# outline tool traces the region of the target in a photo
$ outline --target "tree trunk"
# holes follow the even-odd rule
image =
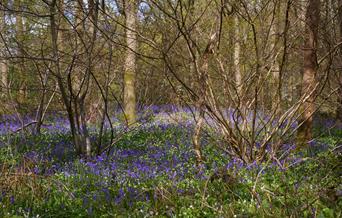
[[[136,8],[137,8],[135,0],[127,0],[125,9],[126,21],[126,39],[127,47],[125,63],[124,82],[124,112],[126,116],[127,120],[127,126],[134,124],[136,121],[136,97],[135,90],[136,68],[136,57],[135,53],[137,49],[136,30]]]
[[[340,52],[339,50],[340,58],[340,63],[338,76],[339,84],[338,100],[338,104],[336,113],[337,119],[339,119],[342,123],[342,63],[342,46],[340,46]],[[339,27],[340,37],[339,35],[340,40],[339,40],[341,43],[342,39],[342,0],[339,0],[338,3],[338,11]]]
[[[19,77],[18,75],[19,83],[19,97],[18,99],[20,103],[24,103],[23,102],[26,96],[26,81],[24,73],[25,69],[24,68],[24,63],[22,60],[23,52],[24,34],[23,19],[21,15],[20,14],[21,8],[21,4],[22,4],[21,0],[15,0],[14,3],[15,10],[17,10],[15,18],[16,18],[16,38],[18,46],[18,51],[17,55],[20,57],[19,62]]]
[[[37,122],[34,129],[33,134],[38,135],[40,135],[41,131],[41,127],[43,123],[43,116],[45,100],[46,93],[47,91],[45,85],[43,85],[43,89],[42,94],[40,99],[40,103],[37,110],[36,119]]]
[[[67,52],[65,45],[65,38],[64,33],[58,34],[58,29],[56,20],[57,16],[56,17],[57,9],[56,11],[57,4],[56,0],[52,0],[50,4],[50,11],[51,15],[50,19],[51,31],[52,44],[54,69],[58,85],[64,105],[68,114],[69,121],[74,145],[76,150],[78,154],[82,155],[91,156],[91,145],[90,138],[87,127],[85,116],[85,99],[88,89],[83,87],[79,85],[79,81],[76,81],[76,88],[74,89],[72,82],[68,83],[64,83],[65,75],[61,72],[64,72],[64,64],[61,64],[61,58],[59,50],[64,50],[64,52]],[[81,8],[76,9],[78,14],[76,21],[77,23],[79,21],[82,8],[81,1],[78,1],[77,7]],[[58,13],[63,13],[62,9],[63,7],[61,4],[62,0],[59,0],[59,8]],[[89,82],[88,78],[85,78],[86,82],[86,87]],[[59,14],[59,18],[62,19],[64,17]],[[63,27],[64,30],[67,27]]]
[[[204,122],[204,113],[203,104],[202,106],[200,102],[199,104],[201,105],[197,106],[199,109],[199,117],[196,123],[193,136],[192,138],[194,149],[194,150],[196,157],[197,164],[200,165],[203,161],[202,153],[201,149],[200,136],[201,132]]]
[[[88,130],[86,119],[86,111],[85,106],[84,99],[80,99],[79,102],[79,119],[80,125],[78,129],[80,138],[81,138],[82,142],[82,154],[84,154],[88,157],[90,157],[91,156],[92,148],[90,137]]]
[[[1,58],[0,61],[0,66],[1,82],[1,95],[5,96],[7,92],[8,84],[8,73],[7,60],[5,58]]]
[[[275,14],[273,14],[274,18],[273,22],[271,25],[270,31],[271,41],[271,50],[273,66],[272,71],[272,89],[274,89],[274,92],[272,98],[272,113],[280,114],[281,110],[282,94],[282,92],[280,84],[281,83],[280,78],[280,68],[279,63],[277,59],[277,46],[278,38],[279,23],[278,25],[279,20],[280,6],[281,2],[274,3],[274,7],[276,7]]]
[[[235,32],[234,37],[234,53],[233,57],[234,61],[235,78],[235,82],[237,91],[237,93],[239,96],[239,98],[242,97],[242,76],[240,68],[240,50],[241,52],[240,39],[241,35],[239,29],[239,21],[238,16],[235,16],[234,19],[234,28]]]
[[[316,50],[317,52],[318,30],[319,21],[320,13],[320,0],[309,0],[309,2],[306,13],[306,31],[305,35],[304,56],[303,76],[302,87],[302,95],[307,97],[303,103],[301,112],[302,112],[301,118],[299,120],[299,124],[303,124],[299,127],[297,135],[299,146],[307,145],[312,139],[313,137],[312,131],[313,125],[313,114],[315,110],[315,94],[314,90],[317,83],[316,78],[317,70],[318,68]]]
[[[5,96],[7,92],[8,84],[8,67],[6,57],[6,50],[5,41],[4,43],[2,39],[0,39],[0,78],[1,82],[0,87],[0,92],[2,96]],[[2,33],[6,33],[5,11],[0,11],[2,12],[0,15],[0,30]],[[3,4],[7,4],[6,0]]]
[[[69,87],[70,90],[74,89],[73,92],[78,94],[72,96],[74,103],[74,110],[76,126],[77,135],[78,141],[78,147],[80,154],[90,157],[92,150],[92,146],[86,120],[87,115],[86,98],[88,94],[89,90],[90,82],[90,73],[92,70],[92,54],[94,46],[96,35],[96,29],[94,25],[96,25],[96,17],[97,9],[95,6],[94,0],[88,0],[88,8],[90,16],[88,16],[86,20],[82,19],[84,17],[85,9],[83,1],[78,1],[78,8],[76,9],[76,13],[78,16],[78,21],[81,23],[80,28],[77,29],[78,33],[78,37],[84,40],[89,39],[88,41],[87,48],[84,48],[85,50],[87,66],[84,73],[82,72],[77,72],[75,87]],[[81,25],[84,23],[86,25]],[[82,27],[87,29],[82,29]]]

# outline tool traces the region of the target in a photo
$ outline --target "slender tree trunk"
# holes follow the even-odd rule
[[[5,96],[7,92],[8,86],[8,71],[7,60],[5,58],[1,58],[0,61],[0,66],[1,82],[1,95]]]
[[[239,28],[240,28],[239,24],[239,20],[238,16],[235,16],[234,19],[234,31],[235,29],[234,38],[234,52],[233,57],[235,76],[235,81],[237,92],[240,98],[241,96],[242,98],[242,76],[240,68],[240,57],[241,45],[240,47],[241,36]]]
[[[312,133],[313,123],[313,114],[315,110],[315,96],[314,89],[317,83],[316,78],[317,70],[318,68],[316,50],[317,52],[318,30],[319,21],[320,13],[320,0],[309,0],[306,15],[306,31],[305,35],[304,56],[303,76],[302,87],[302,95],[307,96],[305,101],[302,106],[302,115],[298,122],[302,124],[298,130],[298,141],[299,145],[306,145],[313,137]]]
[[[2,96],[5,96],[7,92],[8,84],[8,63],[6,57],[6,51],[5,42],[2,41],[2,39],[0,39],[0,77],[1,81],[0,88],[0,92]],[[2,33],[6,33],[5,11],[0,11],[2,12],[0,15],[0,30]],[[7,4],[6,0],[3,4]]]
[[[211,51],[207,48],[201,58],[201,65],[198,74],[198,80],[199,88],[198,86],[199,93],[197,105],[197,107],[199,111],[199,117],[196,123],[195,129],[194,130],[193,141],[194,149],[196,156],[197,163],[200,164],[204,161],[203,160],[200,141],[200,137],[201,131],[203,127],[205,116],[205,104],[207,92],[207,87],[209,60],[209,56]]]
[[[137,50],[136,22],[136,12],[137,4],[135,0],[127,0],[125,9],[126,21],[126,39],[127,47],[125,63],[124,82],[124,111],[127,118],[127,126],[134,124],[136,121],[136,95],[135,91],[136,69],[136,57],[135,53]]]
[[[82,142],[82,148],[83,152],[82,153],[89,157],[91,156],[92,148],[92,146],[86,120],[86,111],[84,99],[81,99],[80,98],[78,108],[79,106],[79,117],[78,117],[80,125],[79,128],[79,135]]]
[[[209,58],[211,54],[213,54],[218,34],[214,33],[209,40],[205,50],[200,57],[200,68],[196,68],[197,72],[198,80],[198,98],[196,103],[197,108],[199,111],[199,117],[196,123],[194,132],[193,139],[194,150],[196,154],[197,163],[199,164],[202,163],[203,159],[200,142],[200,134],[204,124],[205,118],[205,114],[208,92],[209,94]],[[196,60],[194,60],[194,64],[197,66]]]
[[[50,4],[50,11],[51,15],[50,19],[52,44],[53,58],[54,67],[53,68],[55,72],[58,85],[64,105],[68,114],[69,121],[74,145],[78,154],[86,154],[88,157],[91,153],[91,146],[88,131],[86,127],[84,106],[85,106],[84,100],[85,96],[84,93],[79,97],[75,96],[72,84],[66,83],[65,84],[63,72],[64,65],[60,61],[61,57],[59,51],[59,49],[66,51],[64,44],[64,38],[62,33],[58,35],[58,29],[56,19],[57,9],[56,11],[57,4],[57,0],[53,0]],[[58,13],[63,13],[60,7]]]
[[[193,137],[192,138],[194,149],[195,154],[196,156],[196,160],[198,165],[202,163],[203,161],[202,153],[201,148],[200,137],[201,131],[203,127],[204,121],[204,114],[203,105],[200,105],[196,107],[200,108],[199,109],[199,117],[197,121],[196,120],[196,125],[194,131]],[[201,104],[200,102],[199,104]]]
[[[247,112],[246,101],[247,103],[247,96],[243,91],[243,82],[242,80],[243,76],[240,58],[241,60],[241,41],[245,40],[247,39],[243,39],[247,34],[243,29],[242,24],[239,20],[238,16],[236,14],[233,19],[234,38],[233,57],[233,67],[235,79],[235,85],[238,99],[237,103],[238,104],[234,106],[239,109],[244,115],[245,116]],[[243,122],[241,128],[242,131],[245,131],[247,127],[247,120],[243,118]]]
[[[22,103],[24,101],[26,94],[26,81],[24,73],[24,63],[22,60],[23,52],[24,34],[23,19],[20,13],[21,9],[21,4],[22,4],[21,0],[15,0],[14,3],[15,10],[20,11],[18,12],[17,12],[15,17],[16,19],[16,39],[19,47],[17,53],[20,58],[19,61],[19,77],[18,75],[19,81],[19,96],[18,100]]]
[[[37,122],[35,126],[33,134],[39,135],[41,132],[41,127],[43,123],[43,116],[45,101],[46,96],[47,92],[46,86],[47,78],[47,73],[45,74],[46,78],[44,78],[44,81],[41,81],[41,86],[43,90],[42,89],[42,94],[40,98],[40,103],[37,110],[36,119]]]
[[[73,90],[74,95],[72,96],[74,103],[74,110],[77,134],[78,144],[78,148],[80,153],[89,157],[91,156],[92,148],[90,137],[86,120],[87,110],[86,98],[88,94],[90,85],[90,77],[92,69],[92,54],[96,37],[96,30],[95,26],[97,21],[97,9],[94,0],[88,0],[88,5],[89,15],[86,20],[82,19],[84,17],[85,9],[83,1],[79,0],[77,5],[76,12],[78,19],[76,19],[79,26],[77,29],[78,32],[77,37],[81,38],[85,41],[87,41],[87,48],[84,48],[87,65],[84,72],[76,72],[78,76],[77,76],[76,80],[75,87],[69,87],[70,90]]]
[[[88,104],[87,111],[86,116],[87,114],[87,124],[99,124],[102,116],[103,100],[101,94],[99,90],[97,90],[96,93],[92,93],[90,97],[90,103]],[[90,19],[89,19],[87,24],[88,28],[88,37],[90,40],[89,44],[90,46],[90,50],[93,50],[96,37],[97,28],[94,26],[97,24],[98,16],[102,15],[97,13],[99,13],[100,2],[97,0],[88,0]],[[87,53],[88,57],[88,61],[86,61],[90,64],[88,66],[91,71],[93,71],[94,67],[92,65],[92,60],[93,52]]]
[[[340,63],[338,77],[339,83],[339,87],[338,104],[336,113],[337,119],[339,119],[342,123],[342,63],[342,46],[340,46],[340,52],[339,50],[340,56]],[[338,15],[339,27],[340,37],[339,35],[340,40],[339,40],[341,43],[342,39],[342,0],[339,0],[338,3]]]
[[[272,71],[272,88],[275,90],[272,97],[272,112],[274,112],[278,115],[281,111],[282,93],[281,86],[278,85],[281,83],[280,78],[280,68],[279,63],[277,59],[277,46],[278,38],[279,23],[278,25],[279,20],[280,6],[280,2],[278,2],[273,5],[277,8],[276,9],[274,16],[274,20],[272,24],[271,25],[270,31],[271,39],[271,49],[273,66]]]
[[[53,68],[55,72],[58,85],[64,105],[68,114],[68,118],[70,123],[71,132],[73,137],[73,141],[76,148],[77,148],[76,130],[75,127],[74,117],[72,109],[71,103],[69,100],[69,96],[63,80],[63,76],[61,72],[61,68],[59,58],[60,58],[58,50],[58,45],[60,40],[58,36],[58,29],[56,19],[57,18],[56,13],[57,9],[56,8],[57,4],[56,3],[57,0],[52,0],[52,1],[49,6],[50,10],[50,21],[51,39],[53,58],[53,65],[52,70]]]
[[[198,40],[195,34],[190,33],[188,37],[193,38],[190,41],[189,50],[192,63],[191,62],[190,69],[190,76],[192,81],[191,87],[198,93],[198,97],[195,102],[196,109],[198,110],[199,114],[198,118],[195,125],[194,132],[192,136],[193,147],[196,157],[197,165],[200,166],[203,161],[201,144],[200,140],[202,128],[203,128],[205,112],[205,105],[206,83],[206,78],[208,71],[208,54],[206,54],[206,51],[201,55],[198,50]],[[195,22],[193,20],[195,9],[195,1],[191,1],[190,10],[190,14],[191,14],[190,18],[191,22]],[[194,33],[197,33],[199,31],[197,27],[195,27]],[[197,80],[192,79],[195,76],[197,76]],[[198,68],[200,63],[200,70]]]

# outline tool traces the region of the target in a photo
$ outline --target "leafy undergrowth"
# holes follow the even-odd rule
[[[90,160],[80,159],[73,152],[70,135],[66,132],[51,133],[47,132],[39,136],[1,136],[0,159],[0,217],[290,217],[340,217],[342,205],[341,198],[341,151],[338,146],[341,138],[340,132],[323,135],[314,145],[309,157],[297,151],[285,155],[279,160],[262,163],[245,164],[236,159],[232,159],[216,149],[211,140],[203,138],[205,163],[197,168],[191,146],[191,128],[183,128],[182,126],[161,124],[144,128],[126,135],[118,141],[109,153],[105,153]]]

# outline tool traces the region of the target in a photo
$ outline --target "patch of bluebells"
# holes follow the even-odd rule
[[[189,184],[184,188],[183,184],[189,180],[201,182],[207,181],[211,175],[219,171],[223,168],[242,183],[248,183],[245,177],[241,177],[242,173],[250,174],[280,172],[297,165],[303,163],[304,159],[299,156],[293,156],[291,151],[296,148],[292,143],[282,145],[282,151],[285,155],[279,160],[273,160],[269,163],[245,163],[238,158],[229,158],[226,154],[212,148],[206,139],[202,137],[203,150],[205,156],[209,155],[217,158],[208,160],[199,167],[195,164],[195,155],[192,149],[191,135],[194,122],[190,119],[178,119],[182,122],[175,124],[170,122],[169,113],[179,110],[173,107],[165,106],[165,108],[152,107],[152,112],[160,114],[152,122],[142,125],[141,129],[131,137],[120,141],[111,149],[109,154],[105,153],[89,159],[77,159],[72,145],[67,121],[62,117],[58,117],[43,126],[44,132],[43,137],[39,142],[39,149],[35,150],[38,141],[26,141],[28,151],[23,155],[37,164],[33,167],[33,173],[46,176],[58,175],[62,177],[62,181],[72,189],[74,197],[82,199],[82,204],[89,216],[94,213],[94,202],[111,205],[119,205],[126,204],[130,206],[139,202],[150,202],[158,197],[154,191],[161,184],[171,189],[175,189],[179,195],[197,191],[196,187]],[[10,121],[2,124],[5,130],[1,130],[0,134],[5,133],[10,129],[15,129],[18,124],[12,125]],[[328,149],[325,144],[313,141],[311,145],[319,151]],[[134,139],[136,135],[139,139],[139,134],[149,135],[142,142]],[[231,119],[235,119],[232,111],[226,111]],[[14,204],[14,195],[9,198]],[[63,186],[58,188],[63,191]],[[91,139],[95,141],[96,137]]]
[[[113,204],[120,204],[124,202],[131,204],[135,202],[146,201],[150,201],[153,197],[148,190],[154,190],[162,182],[176,188],[180,194],[191,191],[196,192],[196,187],[185,189],[179,186],[188,179],[201,181],[205,181],[209,178],[210,174],[214,173],[223,167],[235,177],[239,177],[242,171],[247,172],[258,172],[263,168],[263,173],[274,170],[285,170],[288,165],[300,163],[300,159],[284,159],[280,161],[280,165],[274,161],[270,164],[266,165],[255,163],[247,164],[238,159],[234,158],[230,159],[226,158],[228,162],[206,162],[199,168],[195,165],[194,155],[189,139],[185,133],[184,135],[176,135],[181,138],[183,143],[179,144],[174,140],[169,139],[162,142],[158,141],[150,141],[148,146],[141,147],[134,145],[127,145],[117,146],[108,157],[106,153],[89,159],[80,159],[79,161],[71,162],[61,169],[66,179],[77,177],[76,183],[93,183],[87,178],[95,178],[95,190],[97,191],[92,190],[93,195],[100,196],[106,199],[111,199]],[[160,131],[159,127],[155,127],[155,129],[149,131]],[[117,191],[110,191],[112,187],[117,187]],[[239,182],[247,182],[242,177]],[[221,153],[217,155],[226,155]],[[174,134],[171,138],[175,138]],[[286,161],[291,162],[286,164]]]
[[[167,181],[175,186],[187,178],[192,178],[205,179],[205,175],[197,175],[196,168],[194,164],[194,156],[187,133],[182,135],[171,135],[169,140],[161,141],[149,141],[149,146],[123,145],[117,145],[111,152],[109,156],[105,153],[90,159],[81,159],[77,161],[71,161],[56,169],[56,172],[61,172],[64,176],[66,180],[77,178],[75,181],[79,184],[85,184],[90,183],[90,185],[96,181],[96,191],[95,195],[103,196],[107,199],[114,199],[117,204],[121,203],[125,199],[129,199],[129,202],[136,202],[142,200],[146,200],[150,201],[153,196],[146,190],[153,190],[155,186],[159,185],[161,181]],[[160,131],[164,128],[156,126],[154,130],[149,127],[149,131]],[[119,192],[108,191],[113,187],[118,187]],[[187,143],[178,144],[178,140]],[[95,178],[95,181],[89,181],[89,178]],[[89,195],[85,193],[82,195]]]

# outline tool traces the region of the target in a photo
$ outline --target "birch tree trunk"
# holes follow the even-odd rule
[[[298,141],[299,145],[303,146],[312,140],[313,136],[312,132],[313,124],[313,114],[315,110],[315,94],[314,90],[317,84],[316,77],[318,67],[316,51],[317,51],[318,31],[320,12],[320,0],[309,0],[306,13],[306,24],[304,52],[303,78],[302,85],[302,95],[307,97],[302,106],[302,115],[299,120],[299,124],[303,123],[299,128],[297,133]]]
[[[137,4],[135,0],[127,0],[125,9],[126,21],[126,39],[127,47],[125,63],[124,82],[124,110],[127,120],[127,126],[134,124],[136,121],[136,95],[135,91],[136,69],[136,57],[135,53],[137,49],[136,20],[136,12]]]
[[[235,16],[234,19],[234,51],[233,58],[235,74],[235,81],[237,92],[240,98],[242,95],[242,76],[240,68],[240,53],[241,49],[240,42],[241,35],[239,29],[239,20],[238,16]]]

